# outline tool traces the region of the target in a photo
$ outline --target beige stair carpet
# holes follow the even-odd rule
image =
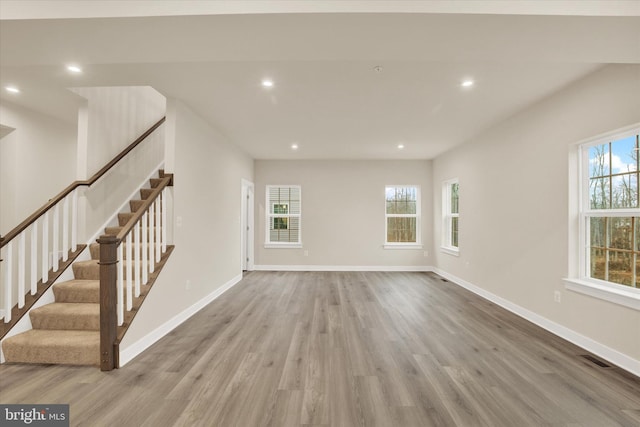
[[[33,329],[6,339],[1,345],[7,362],[14,363],[62,364],[83,365],[100,365],[100,340],[99,329],[100,325],[99,258],[99,244],[91,244],[90,248],[91,260],[74,262],[72,266],[75,279],[54,285],[53,290],[56,302],[30,310],[29,314]],[[151,189],[140,190],[141,200],[130,200],[131,212],[118,214],[119,227],[107,227],[104,232],[109,235],[116,235],[123,227],[159,183],[161,179],[151,179]]]

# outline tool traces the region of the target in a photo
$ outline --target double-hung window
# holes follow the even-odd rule
[[[301,186],[282,186],[268,185],[266,188],[266,230],[265,245],[271,247],[301,247]]]
[[[385,248],[408,248],[421,247],[420,216],[420,188],[417,186],[385,186]]]
[[[457,179],[453,179],[444,182],[442,192],[442,206],[443,210],[442,215],[443,224],[442,231],[442,250],[447,253],[458,255],[459,251],[459,244],[458,240],[459,230],[459,183]]]
[[[640,199],[639,195],[640,161],[640,126],[636,125],[606,137],[594,139],[581,144],[578,149],[580,182],[579,195],[578,234],[578,281],[568,280],[568,288],[640,309]]]

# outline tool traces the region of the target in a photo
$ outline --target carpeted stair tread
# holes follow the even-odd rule
[[[106,227],[105,230],[105,234],[108,235],[115,236],[124,228],[121,226],[117,227]],[[154,234],[154,240],[155,238],[155,231],[156,227],[154,226],[152,230],[153,230]]]
[[[83,261],[77,261],[72,264],[72,268],[74,273],[74,278],[82,280],[100,280],[100,267],[96,258],[91,260]]]
[[[90,245],[90,252],[92,260],[99,260],[100,252],[100,245],[96,243]],[[123,243],[123,255],[126,259],[127,258],[127,254],[126,250],[127,246],[126,243]],[[142,244],[140,244],[140,257],[141,259],[142,249]],[[149,249],[149,244],[148,247]]]
[[[119,227],[106,227],[105,230],[105,234],[115,236],[124,228],[121,226],[117,226]]]
[[[90,303],[99,304],[100,300],[100,285],[98,280],[71,280],[53,285],[53,290],[56,302],[61,303]]]
[[[146,200],[151,194],[154,190],[153,188],[142,188],[140,191],[140,195],[142,200]]]
[[[39,307],[30,311],[29,315],[34,329],[65,330],[99,330],[100,326],[100,305],[95,303],[59,303],[57,302]]]
[[[82,280],[100,280],[100,267],[98,259],[91,259],[91,260],[75,262],[72,266],[73,271],[75,279]],[[126,259],[123,262],[123,277],[126,278],[127,276],[126,270],[128,262]],[[144,265],[141,261],[141,266],[148,264],[148,260]],[[132,263],[132,269],[136,268]],[[126,257],[126,250],[123,255]]]
[[[130,200],[129,203],[131,212],[137,212],[137,211],[145,202],[145,200]]]
[[[127,224],[130,219],[135,215],[135,212],[126,212],[124,213],[118,213],[117,218],[118,216],[118,224],[119,226],[123,226]]]
[[[99,260],[100,254],[100,245],[97,243],[93,243],[89,245],[91,259],[95,260]]]
[[[100,335],[98,331],[65,330],[44,330],[34,329],[3,340],[2,347],[6,361],[11,362],[53,364],[86,365],[100,365]]]

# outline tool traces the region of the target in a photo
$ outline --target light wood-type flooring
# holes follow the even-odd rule
[[[602,368],[580,356],[587,352],[431,273],[323,272],[251,272],[241,282],[121,369],[104,374],[96,368],[34,365],[5,365],[0,367],[0,403],[70,403],[71,425],[96,426],[301,426],[569,426],[640,426],[640,379],[617,368]]]

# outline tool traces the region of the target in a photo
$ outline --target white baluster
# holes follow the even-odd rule
[[[78,190],[77,188],[73,191],[72,195],[71,218],[71,249],[74,253],[77,249],[77,230],[78,226],[77,221],[77,208]]]
[[[123,260],[123,245],[119,243],[117,251],[118,263],[117,286],[117,318],[119,326],[123,325],[124,321],[124,284],[123,279],[124,275]]]
[[[154,216],[155,218],[154,211],[154,204],[152,203],[149,207],[149,237],[148,241],[149,247],[149,273],[153,273],[155,269],[155,261],[154,238]]]
[[[63,222],[62,227],[63,225],[62,238],[62,259],[64,263],[68,260],[69,244],[69,220],[70,222],[69,213],[69,198],[68,196],[63,199]]]
[[[43,215],[42,228],[42,252],[41,256],[42,266],[42,282],[47,284],[49,276],[49,225],[49,213],[48,211]]]
[[[126,272],[125,276],[126,284],[126,291],[127,311],[130,311],[132,308],[132,299],[133,295],[132,288],[132,252],[132,234],[133,233],[129,232],[126,237],[126,244],[125,248],[126,252]]]
[[[59,204],[56,204],[53,209],[53,223],[52,225],[53,229],[52,256],[52,265],[53,271],[58,271],[59,267],[59,259],[58,255],[59,247]]]
[[[141,238],[142,246],[141,256],[142,270],[142,283],[146,285],[148,281],[148,219],[148,214],[146,210],[142,217],[142,234]]]
[[[18,237],[18,300],[18,308],[22,308],[25,303],[25,285],[26,281],[25,276],[25,249],[26,231],[22,231]]]
[[[156,218],[155,223],[156,224],[155,231],[155,247],[156,255],[155,253],[156,262],[159,262],[161,259],[161,226],[162,228],[161,220],[161,216],[159,200],[157,197],[154,202],[154,206]]]
[[[13,259],[12,261],[13,253],[13,242],[9,242],[6,247],[6,252],[4,262],[3,260],[4,266],[5,279],[4,286],[4,307],[5,311],[4,320],[5,323],[9,323],[11,319],[12,303],[12,279],[13,281],[12,273]]]
[[[38,224],[39,220],[36,220],[32,225],[30,234],[31,238],[30,253],[31,251],[30,260],[30,289],[31,295],[35,295],[37,292],[37,285],[38,279],[37,275],[38,259],[37,251],[38,247]]]
[[[161,231],[162,253],[165,253],[167,248],[167,192],[167,187],[165,187],[162,192],[161,207],[162,205],[161,213],[162,217],[161,222]]]
[[[134,228],[134,235],[133,256],[135,271],[134,275],[135,279],[134,285],[135,292],[134,296],[139,298],[140,294],[140,277],[141,273],[140,256],[140,221],[138,221]]]

